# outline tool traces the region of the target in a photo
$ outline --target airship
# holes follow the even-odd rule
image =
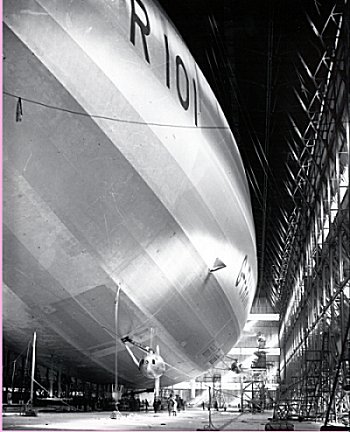
[[[257,274],[255,233],[248,184],[236,141],[214,94],[180,35],[158,3],[151,0],[3,0],[3,337],[5,345],[19,353],[25,348],[33,333],[37,331],[37,362],[59,368],[65,373],[99,383],[113,381],[117,355],[119,381],[129,388],[147,388],[152,382],[152,373],[145,374],[130,360],[131,341],[149,346],[150,329],[154,329],[157,347],[167,366],[161,379],[164,386],[194,378],[215,365],[237,342],[247,319],[255,293]],[[115,326],[115,297],[119,288],[118,322]]]

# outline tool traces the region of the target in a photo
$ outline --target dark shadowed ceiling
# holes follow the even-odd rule
[[[235,134],[245,166],[250,186],[258,249],[259,275],[258,298],[268,297],[273,307],[278,307],[279,292],[275,282],[281,265],[280,256],[289,215],[298,204],[291,196],[290,190],[296,180],[289,177],[294,164],[291,148],[295,132],[293,122],[300,126],[306,119],[299,100],[312,84],[308,78],[307,66],[311,71],[316,69],[328,34],[323,34],[322,41],[318,34],[331,15],[336,1],[298,0],[190,0],[160,0],[161,4],[182,35],[213,89]]]

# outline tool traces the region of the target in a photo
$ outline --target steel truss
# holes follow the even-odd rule
[[[350,72],[349,55],[349,3],[345,0],[337,1],[320,30],[309,20],[319,38],[321,57],[318,65],[309,65],[300,57],[305,72],[298,72],[302,84],[308,83],[307,92],[297,95],[305,115],[302,126],[298,126],[296,120],[291,118],[293,129],[293,139],[289,146],[293,155],[293,167],[287,166],[290,176],[289,190],[296,206],[290,218],[279,276],[279,285],[281,312],[280,342],[281,348],[281,384],[279,397],[274,414],[280,417],[294,417],[320,420],[327,424],[333,422],[349,425],[350,400],[350,345],[349,322],[350,266],[349,171],[350,116],[349,101],[349,76]]]
[[[251,370],[249,374],[246,375],[241,378],[241,412],[263,412],[266,408],[267,403],[266,374],[266,369],[259,369],[255,370]]]

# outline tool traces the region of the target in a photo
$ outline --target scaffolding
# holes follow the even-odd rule
[[[322,23],[317,25],[308,17],[311,25],[318,36],[320,59],[317,65],[308,65],[300,55],[304,73],[298,72],[303,83],[309,82],[307,95],[297,94],[305,115],[302,127],[291,118],[293,129],[293,141],[289,147],[294,155],[294,170],[290,169],[293,188],[292,195],[295,207],[289,219],[289,224],[279,278],[281,316],[285,316],[280,325],[281,366],[281,387],[275,409],[275,415],[284,418],[312,419],[324,422],[325,427],[332,422],[349,426],[350,354],[349,313],[350,283],[349,153],[350,134],[349,83],[349,3],[344,0],[336,2]],[[318,15],[318,23],[323,18]]]
[[[243,375],[241,379],[241,412],[263,412],[266,408],[267,401],[266,378],[266,369],[252,369],[249,374]]]
[[[225,395],[222,389],[222,378],[221,373],[216,373],[212,372],[206,374],[201,377],[199,382],[202,382],[206,384],[207,390],[204,391],[204,396],[203,400],[209,401],[209,392],[208,394],[209,388],[211,393],[210,400],[211,407],[217,408],[218,409],[224,407],[226,403]]]

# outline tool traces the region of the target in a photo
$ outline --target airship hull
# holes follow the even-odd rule
[[[169,365],[161,385],[189,379],[209,368],[232,347],[240,335],[254,296],[256,277],[255,236],[245,175],[234,139],[212,92],[181,39],[159,7],[150,1],[122,1],[85,2],[21,0],[4,2],[4,194],[3,238],[4,274],[4,339],[10,344],[25,345],[33,330],[38,329],[38,343],[43,364],[53,358],[76,369],[75,373],[107,381],[113,376],[115,351],[117,345],[119,378],[128,385],[141,387],[148,384],[131,362],[119,337],[129,335],[147,344],[153,327],[162,356]],[[119,285],[122,292],[118,306],[118,329],[114,326],[115,294]],[[216,272],[209,272],[217,257],[227,266]]]

